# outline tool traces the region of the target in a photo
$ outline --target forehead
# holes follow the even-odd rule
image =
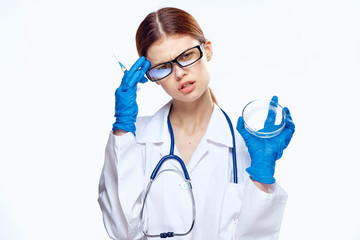
[[[175,36],[167,36],[163,38],[151,45],[147,52],[147,58],[150,62],[152,66],[164,62],[172,60],[180,54],[185,50],[189,48],[193,47],[199,44],[199,41],[189,36],[173,35]]]

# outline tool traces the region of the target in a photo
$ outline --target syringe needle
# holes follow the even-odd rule
[[[121,69],[124,73],[128,70],[127,69],[118,59],[114,53],[113,54],[114,56],[118,62],[121,68]]]

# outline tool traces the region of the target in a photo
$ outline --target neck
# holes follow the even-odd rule
[[[206,129],[212,114],[214,104],[211,98],[209,91],[206,91],[201,97],[193,102],[183,102],[173,99],[173,105],[172,110],[170,115],[170,119],[173,126],[182,128],[185,131],[190,135],[196,132],[197,130],[205,128]]]

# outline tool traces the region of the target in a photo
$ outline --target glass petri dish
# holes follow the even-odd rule
[[[275,136],[281,133],[285,126],[285,122],[286,114],[282,106],[275,102],[270,100],[255,100],[248,103],[244,108],[242,112],[242,116],[244,121],[244,126],[247,131],[253,135],[257,137],[264,138],[270,138]]]

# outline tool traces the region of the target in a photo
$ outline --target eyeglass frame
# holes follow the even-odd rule
[[[150,68],[146,71],[146,75],[149,80],[153,82],[156,82],[161,80],[169,76],[173,71],[173,64],[175,63],[180,67],[182,68],[187,67],[195,63],[200,60],[203,56],[204,55],[203,53],[204,43],[200,43],[202,44],[197,45],[186,50],[185,50],[172,60],[166,62],[160,63]],[[177,60],[178,58],[186,52],[197,47],[200,53],[200,57],[198,59],[191,63],[187,65],[183,66]],[[151,78],[148,72],[156,67],[168,63],[169,63],[171,67],[171,71],[165,76],[159,79],[155,80],[151,79]]]

